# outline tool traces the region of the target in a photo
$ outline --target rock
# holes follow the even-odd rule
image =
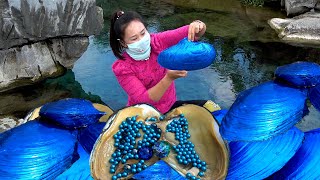
[[[320,2],[319,0],[284,0],[284,4],[285,8],[286,11],[288,16],[302,14],[309,11],[315,7],[317,2]]]
[[[26,86],[14,89],[4,92],[0,93],[0,132],[16,126],[27,121],[21,119],[26,119],[27,115],[35,109],[47,103],[70,97],[81,98],[89,100],[94,103],[105,104],[99,96],[84,91],[80,83],[76,81],[74,73],[70,69],[65,75],[54,79],[49,79],[35,85]]]
[[[63,68],[72,68],[74,63],[83,53],[86,49],[89,43],[88,36],[97,34],[102,30],[103,24],[103,12],[102,8],[96,6],[96,0],[57,0],[53,1],[31,0],[2,0],[0,3],[0,92],[10,89],[31,84],[49,77],[54,77],[60,75],[64,72]]]
[[[297,45],[301,45],[302,44],[315,46],[319,47],[320,43],[320,13],[307,13],[302,15],[289,19],[274,18],[268,21],[269,25],[279,33],[279,37],[283,40]]]
[[[5,50],[0,50],[0,92],[3,91],[21,86],[32,84],[35,82],[45,79],[45,78],[60,75],[64,72],[63,69],[72,67],[74,63],[82,54],[88,46],[89,42],[87,37],[79,37],[75,38],[53,39],[19,47],[12,48]]]
[[[37,42],[49,38],[71,36],[87,36],[97,34],[100,32],[103,26],[103,13],[102,9],[96,6],[95,0],[57,0],[53,1],[47,0],[48,1],[22,0],[5,0],[0,2],[0,11],[2,14],[0,21],[0,49],[7,49],[14,46],[18,46],[22,44]]]
[[[320,2],[318,1],[315,7],[315,11],[316,10],[320,11]]]
[[[5,118],[1,118],[0,121],[0,133],[1,133],[10,129],[18,126],[25,123],[25,120],[23,119],[19,119],[7,117]]]

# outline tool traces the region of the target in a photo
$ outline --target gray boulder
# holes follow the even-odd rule
[[[64,68],[71,68],[76,60],[80,57],[87,47],[89,42],[87,37],[74,37],[70,38],[58,39],[53,39],[19,47],[12,48],[5,50],[0,50],[0,92],[6,90],[25,85],[31,84],[34,82],[42,80],[48,77],[52,77],[60,75],[64,72]]]
[[[307,12],[316,7],[316,4],[320,2],[320,0],[282,0],[282,4],[284,4],[285,8],[286,11],[288,16],[295,15],[303,14],[303,13]]]
[[[2,0],[0,3],[0,11],[2,15],[0,22],[0,49],[7,49],[14,46],[18,46],[22,44],[31,43],[54,37],[77,36],[79,35],[86,36],[97,34],[100,32],[103,26],[103,18],[102,9],[96,6],[95,0],[38,0],[40,1],[32,0]]]
[[[278,32],[279,37],[283,40],[297,45],[301,45],[301,44],[314,46],[319,47],[320,43],[320,13],[311,13],[311,12],[289,19],[274,18],[268,21],[269,25]]]
[[[17,87],[32,84],[45,78],[58,76],[64,73],[66,68],[72,68],[74,63],[85,51],[89,43],[88,36],[98,34],[102,30],[103,24],[103,12],[102,8],[96,6],[95,0],[0,0],[0,92]]]

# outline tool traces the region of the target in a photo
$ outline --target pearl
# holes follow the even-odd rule
[[[140,159],[147,160],[151,159],[153,155],[152,148],[147,146],[145,146],[138,149],[138,154]]]
[[[197,174],[201,177],[205,176],[204,175],[204,172],[200,172]]]

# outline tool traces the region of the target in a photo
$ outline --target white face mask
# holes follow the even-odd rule
[[[150,56],[151,48],[151,41],[150,34],[147,32],[146,32],[143,38],[140,40],[136,42],[129,44],[127,44],[128,48],[126,48],[126,51],[133,59],[138,61],[143,60],[148,60]]]

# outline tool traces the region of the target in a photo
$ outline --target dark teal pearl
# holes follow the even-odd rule
[[[112,178],[112,180],[117,180],[117,175],[113,175]]]
[[[136,169],[132,169],[132,173],[136,173],[138,171]]]
[[[115,173],[115,169],[112,169],[111,167],[110,172],[111,173]]]
[[[190,178],[192,176],[191,173],[187,173],[186,176],[188,178]]]
[[[124,177],[128,176],[128,173],[127,172],[123,172],[122,175],[122,177]]]
[[[196,180],[196,177],[194,176],[191,177],[192,180]]]
[[[122,174],[120,173],[116,175],[118,176],[116,177],[121,178],[122,176]]]
[[[197,164],[197,168],[201,169],[200,168],[203,166],[201,164]]]
[[[201,171],[197,174],[201,177],[205,176],[204,175],[204,172]]]
[[[121,161],[123,164],[126,163],[126,159],[122,159]]]
[[[143,170],[139,167],[138,169],[137,167],[137,172],[139,172]]]
[[[197,163],[193,163],[193,167],[197,167]]]
[[[115,162],[113,158],[112,157],[109,161],[110,163],[114,163]]]
[[[200,163],[204,166],[207,164],[205,163],[207,162],[203,161]]]
[[[201,171],[206,171],[206,167],[204,166],[202,166],[201,169]]]

